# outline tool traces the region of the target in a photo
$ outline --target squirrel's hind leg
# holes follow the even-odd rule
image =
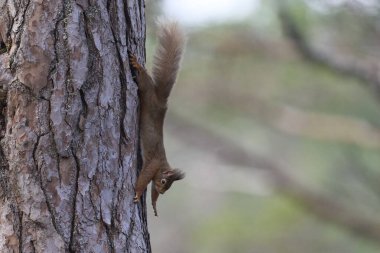
[[[128,51],[130,64],[132,67],[132,71],[134,72],[136,81],[140,91],[146,91],[154,88],[154,84],[153,80],[144,67],[138,63],[136,56],[129,52]]]

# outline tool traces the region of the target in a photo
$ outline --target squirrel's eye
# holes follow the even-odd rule
[[[161,182],[162,185],[166,184],[166,179],[162,179]]]

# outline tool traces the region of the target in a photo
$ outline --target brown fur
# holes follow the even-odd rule
[[[176,23],[172,22],[160,22],[158,29],[158,39],[159,43],[154,60],[153,75],[152,79],[143,66],[139,64],[135,56],[130,55],[130,61],[132,66],[136,72],[136,80],[139,88],[140,106],[140,134],[143,159],[143,168],[139,176],[136,184],[134,201],[138,202],[140,198],[150,181],[152,181],[152,203],[156,217],[157,216],[156,203],[159,195],[168,190],[174,181],[184,178],[184,173],[180,170],[171,168],[167,160],[163,140],[163,125],[167,107],[167,101],[176,79],[184,47],[185,39],[183,34]]]

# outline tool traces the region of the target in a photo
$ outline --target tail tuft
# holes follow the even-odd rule
[[[177,75],[180,65],[181,58],[184,50],[185,44],[186,39],[184,33],[179,26],[177,22],[162,19],[157,21],[158,30],[157,34],[158,38],[158,45],[154,59],[153,64],[153,78],[156,85],[157,91],[158,96],[163,99],[167,99],[174,84],[176,80]]]

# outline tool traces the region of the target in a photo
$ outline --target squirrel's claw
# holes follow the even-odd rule
[[[141,71],[142,67],[138,62],[136,56],[134,55],[130,52],[128,52],[129,56],[130,63],[134,69],[138,71],[139,72]]]
[[[139,197],[137,194],[136,195],[133,199],[133,201],[134,203],[138,203],[140,198]]]
[[[154,215],[158,217],[157,209],[156,206],[156,202],[152,202],[153,209],[154,211]]]

